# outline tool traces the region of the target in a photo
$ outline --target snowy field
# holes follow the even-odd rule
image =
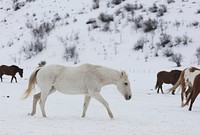
[[[93,135],[91,134],[100,135],[156,135],[180,135],[198,135],[200,132],[199,126],[200,116],[199,118],[200,109],[199,99],[197,99],[193,107],[193,111],[189,113],[188,107],[182,108],[180,106],[180,92],[175,95],[167,94],[157,94],[154,88],[156,80],[156,71],[134,70],[129,70],[129,79],[130,79],[133,97],[130,101],[125,101],[124,99],[114,86],[107,86],[102,89],[102,95],[107,100],[114,115],[114,119],[110,119],[104,107],[100,103],[93,99],[92,100],[89,106],[86,118],[81,118],[83,101],[83,96],[75,95],[65,95],[58,92],[49,96],[46,105],[47,118],[43,118],[39,107],[38,105],[37,112],[35,116],[28,116],[32,108],[32,96],[25,100],[20,99],[28,83],[29,72],[25,72],[24,77],[22,79],[18,76],[18,83],[10,83],[10,77],[4,76],[4,81],[0,86],[0,106],[1,110],[0,121],[0,134],[3,135],[59,135]],[[169,85],[164,85],[165,90],[171,86]]]
[[[198,96],[190,113],[187,106],[181,109],[180,89],[175,95],[167,94],[157,94],[154,89],[156,82],[156,75],[158,71],[165,70],[169,71],[175,68],[176,64],[163,55],[167,49],[171,50],[174,54],[181,53],[183,57],[180,69],[192,66],[200,67],[197,64],[196,52],[199,47],[200,19],[200,4],[199,0],[193,0],[186,2],[180,0],[176,0],[170,4],[165,0],[142,0],[138,1],[128,0],[124,0],[120,5],[113,5],[110,0],[101,0],[99,8],[93,10],[93,5],[92,0],[31,0],[34,2],[28,2],[18,10],[14,11],[13,7],[16,3],[10,0],[0,0],[0,65],[11,65],[15,64],[24,69],[24,77],[20,79],[17,73],[18,83],[10,83],[10,76],[3,76],[4,82],[0,82],[0,135],[200,135],[200,99]],[[90,103],[87,113],[86,118],[81,118],[84,95],[65,95],[57,92],[49,96],[46,103],[46,108],[47,118],[42,117],[39,105],[37,107],[37,112],[35,116],[28,116],[32,108],[32,97],[34,93],[26,100],[20,99],[28,85],[28,78],[39,62],[44,60],[49,64],[58,64],[76,66],[74,63],[78,62],[78,64],[88,63],[102,65],[119,70],[124,70],[128,73],[133,95],[132,100],[126,101],[117,90],[115,86],[106,86],[100,91],[109,104],[115,119],[110,119],[105,109],[100,103],[93,99]],[[147,33],[144,32],[144,22],[150,19],[156,20],[158,24],[157,29]],[[37,30],[43,24],[49,24],[53,26],[50,32],[46,33],[39,37],[34,36],[34,30]],[[159,18],[156,13],[152,13],[149,9],[154,6],[160,7],[166,6],[167,12]],[[73,59],[68,61],[69,56],[65,53],[68,46],[76,47],[75,51],[78,55],[77,61]],[[99,19],[101,13],[112,15],[115,20],[107,24]],[[134,6],[141,4],[144,8],[135,10],[133,14],[125,10],[125,6],[130,3]],[[31,44],[36,44],[35,48],[40,47],[36,42],[40,38],[40,43],[44,44],[43,51],[35,52],[30,51],[35,47],[29,48]],[[161,46],[161,40],[164,34],[170,35],[170,42],[165,47]],[[144,48],[138,51],[134,50],[135,45],[139,39],[144,39]],[[185,36],[189,36],[188,44],[184,45],[182,41],[178,44],[176,40]],[[138,29],[135,22],[139,16],[143,18],[140,23],[142,27]],[[97,28],[85,23],[92,19],[95,19]],[[163,85],[164,91],[172,86],[170,85]],[[24,2],[29,0],[15,0],[18,2]],[[109,26],[108,32],[103,30]]]

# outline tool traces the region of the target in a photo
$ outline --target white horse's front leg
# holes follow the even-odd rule
[[[91,97],[87,95],[85,95],[84,101],[83,110],[82,117],[85,117],[87,109],[91,99]]]
[[[113,115],[109,107],[109,105],[106,100],[102,97],[100,93],[96,92],[92,94],[91,97],[95,98],[95,99],[104,105],[104,108],[105,106],[109,115],[111,119],[112,117],[113,119]]]

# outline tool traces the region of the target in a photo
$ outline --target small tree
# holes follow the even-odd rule
[[[198,65],[200,65],[200,48],[199,46],[196,50],[195,56],[197,57],[198,61]]]
[[[183,58],[182,54],[175,54],[171,56],[169,60],[176,63],[178,68],[179,66],[180,68],[181,64],[182,60],[183,62]]]

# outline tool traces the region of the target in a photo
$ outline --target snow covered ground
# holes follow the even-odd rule
[[[0,82],[0,135],[95,135],[180,135],[200,135],[200,130],[199,126],[200,118],[200,100],[198,96],[191,112],[188,111],[188,107],[181,108],[180,90],[176,95],[166,94],[157,94],[154,89],[156,81],[156,75],[158,71],[164,70],[169,71],[176,68],[175,63],[171,62],[162,54],[164,49],[171,49],[176,53],[181,53],[183,56],[182,66],[178,69],[183,69],[190,66],[198,66],[195,52],[199,44],[200,25],[194,27],[192,23],[199,22],[200,16],[197,12],[199,9],[200,2],[196,0],[185,2],[181,0],[176,0],[175,3],[169,4],[165,1],[161,0],[151,1],[142,0],[138,1],[127,0],[116,6],[109,3],[112,0],[101,0],[99,9],[92,9],[92,0],[47,0],[37,0],[34,2],[27,2],[26,5],[19,10],[13,11],[12,5],[13,1],[4,0],[0,0],[0,65],[5,64],[9,65],[14,64],[24,69],[24,77],[20,78],[17,74],[18,83],[10,83],[10,76],[3,76],[4,82]],[[57,92],[49,96],[46,103],[46,108],[47,118],[42,117],[39,105],[38,106],[36,115],[32,117],[27,114],[31,112],[32,106],[32,96],[25,100],[20,99],[28,85],[28,79],[31,73],[36,67],[41,60],[45,60],[48,64],[60,64],[68,66],[76,66],[70,61],[63,60],[64,50],[64,46],[59,39],[79,33],[78,41],[73,41],[69,44],[76,44],[79,60],[78,65],[85,63],[89,63],[102,65],[119,70],[124,70],[128,73],[133,95],[133,97],[130,101],[126,101],[117,90],[115,86],[107,86],[102,89],[102,94],[108,102],[113,113],[115,119],[110,119],[105,109],[100,103],[93,99],[90,104],[88,109],[86,118],[81,118],[84,97],[80,95],[65,95]],[[142,29],[135,31],[133,22],[128,21],[130,14],[124,11],[123,6],[128,3],[137,4],[142,4],[145,8],[135,11],[134,17],[143,16],[145,21],[149,18],[155,19],[159,21],[164,20],[165,33],[172,36],[173,43],[176,36],[188,35],[193,41],[186,46],[180,45],[172,48],[168,47],[162,48],[158,51],[159,57],[155,57],[156,45],[160,41],[161,32],[160,25],[154,32],[144,33]],[[55,23],[55,28],[46,37],[46,48],[40,53],[30,59],[25,59],[25,54],[22,50],[22,47],[27,47],[34,39],[31,29],[27,28],[27,24],[31,24],[35,27],[45,22],[52,22],[56,15],[60,16],[61,20]],[[102,31],[103,24],[99,22],[100,28],[92,30],[86,23],[89,19],[93,18],[97,19],[101,12],[108,14],[113,14],[116,20],[110,23],[111,30],[107,32]],[[149,8],[155,3],[159,6],[162,4],[167,5],[167,13],[162,17],[157,17],[155,13],[150,13]],[[133,47],[137,40],[142,37],[149,40],[145,45],[144,50],[134,51]],[[118,16],[115,15],[116,10],[121,10],[123,13]],[[164,89],[170,88],[172,85],[164,85]],[[176,22],[180,22],[180,26],[176,27]]]
[[[133,94],[133,98],[129,101],[125,101],[124,99],[114,86],[107,86],[102,89],[102,94],[108,102],[114,115],[114,119],[109,118],[105,109],[100,103],[93,99],[92,100],[89,106],[86,118],[81,118],[83,100],[83,96],[75,95],[65,95],[58,92],[49,96],[46,105],[47,118],[43,118],[39,107],[38,105],[37,112],[35,116],[28,116],[32,108],[32,96],[25,100],[20,99],[20,98],[27,86],[28,80],[27,81],[28,75],[27,73],[23,79],[18,79],[18,83],[10,83],[10,77],[5,76],[4,81],[0,86],[0,106],[1,110],[0,121],[0,135],[33,135],[37,134],[46,135],[63,135],[70,134],[77,135],[86,134],[90,135],[94,134],[99,135],[105,134],[106,135],[122,135],[120,134],[129,135],[161,135],[159,134],[168,135],[189,135],[187,134],[198,135],[200,132],[199,126],[200,116],[199,118],[200,108],[199,99],[196,100],[192,112],[187,111],[188,107],[182,108],[180,106],[180,94],[173,95],[169,94],[157,94],[154,88],[156,77],[156,71],[147,71],[141,70],[139,71],[130,71],[129,74]],[[164,85],[165,89],[170,87],[170,85]]]

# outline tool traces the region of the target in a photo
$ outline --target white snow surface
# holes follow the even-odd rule
[[[100,1],[100,9],[92,10],[92,0],[38,0],[28,3],[19,10],[13,12],[11,0],[0,0],[0,36],[1,40],[0,47],[0,64],[4,64],[9,65],[14,64],[24,69],[24,77],[21,79],[17,73],[18,83],[10,83],[11,76],[3,75],[3,82],[0,82],[0,135],[162,135],[200,135],[200,130],[199,126],[200,118],[200,100],[197,96],[192,112],[188,111],[188,106],[181,108],[180,89],[175,95],[167,94],[157,94],[154,89],[156,81],[156,73],[162,70],[169,71],[173,69],[183,69],[190,66],[194,66],[198,67],[196,58],[194,54],[197,47],[199,47],[199,38],[200,28],[190,27],[191,23],[200,19],[200,15],[195,13],[199,8],[200,2],[196,0],[185,2],[178,0],[174,3],[167,5],[166,1],[160,0],[155,1],[145,0],[138,1],[126,0],[120,5],[109,8],[107,6],[108,1],[104,0]],[[87,63],[102,65],[119,70],[125,70],[129,76],[133,98],[129,101],[124,100],[124,97],[117,91],[116,87],[111,85],[103,87],[101,94],[108,102],[115,119],[110,119],[104,106],[92,98],[85,118],[81,118],[84,95],[66,95],[56,92],[48,97],[45,108],[46,108],[47,118],[43,118],[38,103],[36,116],[28,116],[32,108],[32,97],[34,93],[27,99],[22,100],[21,97],[28,85],[28,80],[30,75],[41,60],[45,60],[49,64],[60,64],[68,66],[75,66]],[[144,34],[140,29],[136,32],[126,20],[122,19],[120,24],[112,23],[110,27],[114,29],[116,25],[120,32],[103,32],[99,30],[88,31],[88,25],[85,23],[91,18],[98,18],[99,13],[104,12],[111,14],[127,3],[142,3],[145,10],[154,3],[161,4],[166,4],[168,8],[168,12],[162,17],[163,20],[168,21],[167,26],[166,33],[176,36],[188,35],[194,41],[187,46],[182,46],[174,47],[173,51],[182,54],[184,59],[181,67],[177,68],[175,64],[162,55],[162,51],[158,50],[159,57],[154,57],[154,52],[145,45],[144,52],[138,51],[133,51],[133,44],[141,37],[147,37],[151,42],[151,34]],[[25,59],[24,55],[21,51],[21,47],[26,45],[32,41],[31,31],[26,27],[26,23],[30,22],[37,25],[43,22],[50,22],[56,13],[60,15],[62,19],[56,24],[56,28],[48,35],[46,49],[41,53],[30,59]],[[79,41],[77,45],[79,56],[79,63],[76,65],[63,59],[64,46],[58,39],[67,35],[71,35],[74,33],[79,33]],[[150,17],[157,18],[154,14],[140,11],[136,11],[136,15],[142,14],[146,19]],[[159,30],[155,30],[155,43],[159,41]],[[173,25],[176,21],[180,21],[181,25],[178,29]],[[164,91],[172,86],[164,83],[163,87]],[[39,87],[35,87],[35,92],[39,91]],[[148,55],[148,61],[144,60]],[[65,17],[67,13],[71,16]],[[74,19],[78,20],[74,24]],[[36,17],[32,16],[36,13]],[[120,20],[120,17],[116,18]]]

